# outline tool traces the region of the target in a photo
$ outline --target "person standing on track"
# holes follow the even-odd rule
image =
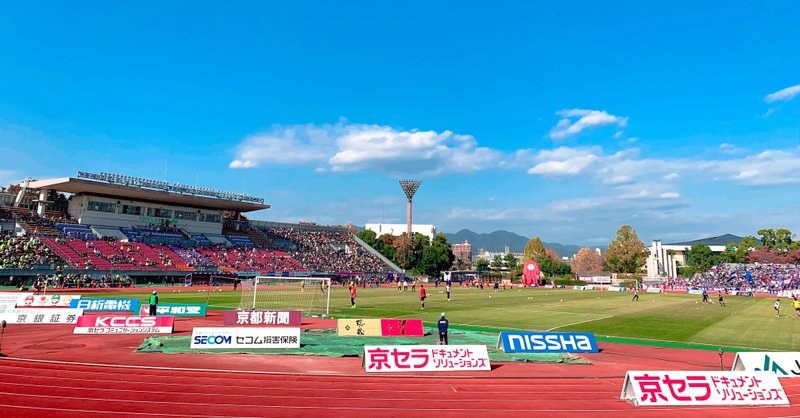
[[[423,285],[420,285],[420,293],[421,309],[424,309],[425,305],[426,292]]]
[[[355,300],[356,298],[357,290],[355,285],[350,285],[350,292],[351,304],[351,308],[355,308],[356,306]]]
[[[157,293],[158,292],[154,290],[151,295],[149,299],[149,315],[152,316],[156,316],[157,312],[158,298]]]
[[[439,345],[448,345],[448,332],[449,322],[446,317],[443,311],[438,322],[439,340]]]

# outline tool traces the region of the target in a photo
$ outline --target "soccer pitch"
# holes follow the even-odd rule
[[[332,288],[330,312],[333,317],[418,318],[433,324],[444,311],[453,326],[470,326],[496,330],[575,331],[594,332],[599,339],[634,339],[655,345],[688,344],[713,348],[720,347],[757,350],[796,350],[800,345],[800,318],[796,318],[789,299],[783,298],[780,318],[775,316],[773,308],[774,299],[725,296],[726,308],[716,304],[716,294],[709,294],[714,304],[702,304],[700,295],[640,293],[640,301],[632,302],[631,292],[582,291],[567,289],[508,289],[495,292],[490,288],[482,289],[453,287],[451,301],[447,302],[443,287],[425,285],[428,294],[424,311],[420,306],[418,291],[399,292],[393,287],[358,289],[357,308],[351,308],[347,287],[336,286]],[[185,287],[159,288],[160,302],[182,302],[205,303],[208,296],[209,309],[232,309],[238,306],[240,293],[231,291],[201,292]],[[150,292],[140,293],[91,294],[84,297],[138,298],[145,304]]]

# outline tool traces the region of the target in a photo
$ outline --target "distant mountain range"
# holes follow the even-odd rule
[[[475,252],[482,248],[488,251],[495,252],[504,251],[505,246],[508,246],[511,252],[523,252],[526,243],[528,242],[529,238],[507,231],[501,230],[488,233],[478,233],[465,229],[454,234],[446,233],[447,238],[449,243],[463,243],[465,240],[469,242]],[[550,243],[544,242],[545,247],[554,249],[560,257],[570,257],[580,250],[581,246],[573,245],[566,245],[558,243]]]

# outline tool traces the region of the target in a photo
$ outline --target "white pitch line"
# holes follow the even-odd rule
[[[545,330],[547,332],[561,328],[579,324],[590,322],[597,321],[613,317],[615,315],[608,315],[608,316],[586,320],[576,322],[568,324],[558,326]]]

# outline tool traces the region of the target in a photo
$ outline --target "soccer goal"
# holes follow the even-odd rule
[[[259,276],[252,279],[241,280],[241,296],[239,309],[299,310],[307,315],[329,317],[330,287],[330,279],[315,277],[283,277]]]

